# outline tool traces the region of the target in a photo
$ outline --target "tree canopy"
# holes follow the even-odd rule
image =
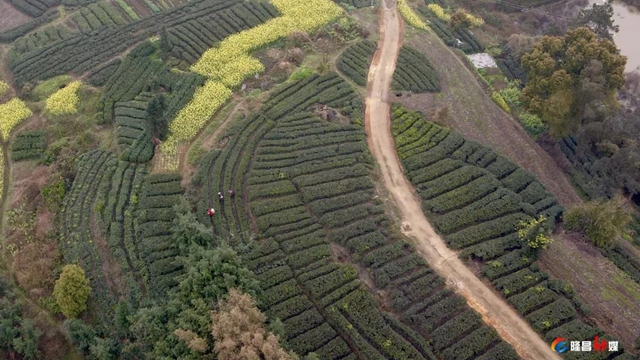
[[[272,333],[266,331],[264,325],[266,318],[257,308],[254,301],[250,296],[235,289],[231,289],[228,298],[220,302],[219,310],[212,313],[212,333],[215,340],[215,351],[219,360],[233,360],[237,359],[256,360],[293,360],[298,358],[293,354],[288,354],[280,345],[277,337]]]
[[[571,230],[584,232],[587,236],[596,246],[606,248],[614,245],[617,237],[623,233],[631,220],[631,216],[625,208],[625,200],[621,196],[617,196],[612,199],[607,201],[595,200],[578,206],[570,210],[564,215],[565,227]]]
[[[602,5],[594,4],[591,8],[583,9],[574,20],[572,25],[575,27],[587,26],[601,38],[613,40],[612,33],[617,33],[619,30],[619,26],[614,25],[613,16],[614,12],[611,0]]]
[[[625,84],[624,72],[626,57],[619,54],[619,51],[611,41],[599,38],[594,32],[584,26],[570,31],[564,36],[546,36],[534,45],[533,50],[522,57],[522,64],[528,75],[528,82],[522,92],[522,99],[529,111],[539,116],[548,123],[552,135],[560,137],[573,132],[581,123],[602,119],[608,110],[616,107],[615,93]]]
[[[71,264],[63,267],[62,272],[59,278],[56,282],[54,289],[53,294],[60,309],[65,316],[69,318],[75,318],[87,308],[86,303],[91,292],[91,288],[89,285],[89,281],[85,276],[84,270],[77,265]]]

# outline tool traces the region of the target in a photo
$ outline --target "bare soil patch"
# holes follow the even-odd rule
[[[16,27],[30,20],[32,18],[27,15],[21,12],[12,5],[9,1],[5,0],[0,0],[0,31],[5,31]]]
[[[116,299],[124,298],[127,294],[127,288],[125,279],[124,279],[120,265],[113,257],[106,240],[103,236],[96,223],[95,216],[90,216],[90,226],[93,236],[93,240],[100,255],[103,272],[107,286]]]
[[[609,334],[622,342],[627,350],[633,349],[633,342],[640,334],[640,285],[627,277],[624,272],[614,265],[584,239],[581,235],[563,232],[555,236],[556,240],[548,250],[544,252],[539,262],[543,270],[570,283],[591,310],[591,314],[588,318]]]
[[[127,1],[136,11],[141,17],[146,17],[151,15],[152,14],[151,10],[144,5],[141,1],[137,0],[127,0]]]

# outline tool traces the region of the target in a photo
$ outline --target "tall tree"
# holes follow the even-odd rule
[[[602,5],[595,4],[590,8],[581,10],[577,17],[572,22],[572,26],[577,27],[586,26],[596,33],[601,38],[612,40],[612,32],[616,34],[619,30],[619,26],[615,25],[614,24],[613,16],[614,12],[612,4],[612,0],[608,0]]]
[[[611,247],[615,244],[616,238],[624,232],[631,220],[631,216],[625,207],[625,200],[621,196],[617,196],[612,199],[607,201],[597,200],[582,204],[570,210],[564,215],[565,227],[571,230],[584,232],[587,236],[596,246],[604,248]]]
[[[77,265],[64,265],[60,277],[56,282],[53,293],[54,297],[62,312],[67,318],[76,318],[80,313],[86,309],[86,303],[92,288],[89,285],[89,281],[85,276],[84,270]]]
[[[565,36],[557,37],[546,36],[534,45],[533,50],[522,57],[522,64],[528,75],[528,82],[521,95],[522,99],[529,111],[539,116],[549,124],[551,134],[560,137],[575,131],[582,123],[602,119],[606,113],[617,105],[615,94],[625,84],[624,72],[626,57],[619,54],[619,51],[611,41],[600,38],[585,26],[568,32]]]
[[[254,301],[250,296],[235,289],[231,289],[228,298],[220,302],[219,310],[212,313],[212,333],[215,340],[214,349],[219,360],[233,360],[237,359],[256,360],[292,360],[298,357],[288,353],[280,346],[277,336],[265,330],[265,317],[257,308]]]

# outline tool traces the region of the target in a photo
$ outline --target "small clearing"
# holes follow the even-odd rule
[[[27,15],[23,13],[18,10],[7,0],[0,0],[0,31],[5,31],[16,27],[32,19]]]

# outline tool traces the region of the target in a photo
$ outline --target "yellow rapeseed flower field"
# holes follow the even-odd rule
[[[78,111],[77,106],[79,102],[78,90],[81,84],[79,81],[73,81],[65,87],[59,90],[46,99],[45,106],[47,111],[54,115],[60,115],[73,114]]]
[[[210,79],[201,88],[197,89],[190,103],[183,108],[169,126],[170,134],[167,140],[161,147],[165,160],[162,165],[169,171],[178,167],[176,159],[178,145],[182,142],[192,140],[218,108],[232,96],[232,90],[250,77],[265,70],[261,62],[249,53],[297,31],[311,32],[342,14],[342,9],[330,0],[272,0],[272,4],[279,10],[282,15],[255,27],[230,36],[222,41],[214,48],[207,50],[200,59],[190,69]]]
[[[5,141],[8,139],[12,129],[22,121],[32,115],[32,111],[28,108],[24,102],[17,98],[15,98],[5,103],[0,105],[0,134]]]
[[[484,24],[484,20],[482,18],[469,13],[466,13],[466,16],[469,21],[470,25],[474,27],[479,27],[483,25]]]
[[[196,90],[192,101],[179,111],[175,119],[170,123],[169,128],[171,136],[165,143],[166,144],[173,142],[179,142],[191,140],[204,125],[215,111],[231,97],[233,91],[216,81],[208,80],[204,85]]]
[[[417,14],[413,10],[406,2],[406,0],[398,0],[397,4],[400,12],[403,17],[407,23],[416,28],[426,30],[427,26]]]
[[[435,14],[437,18],[443,21],[448,22],[451,20],[451,15],[447,14],[441,6],[437,4],[429,4],[427,7]]]
[[[9,89],[10,88],[8,84],[6,82],[2,81],[0,81],[0,96],[4,95]]]

